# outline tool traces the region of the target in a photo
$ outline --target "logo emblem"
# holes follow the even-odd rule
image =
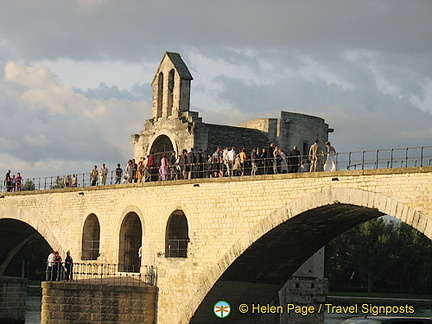
[[[213,311],[216,317],[220,318],[224,318],[228,317],[231,311],[231,307],[229,303],[225,301],[219,301],[214,304]]]

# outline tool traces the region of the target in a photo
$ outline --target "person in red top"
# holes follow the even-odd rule
[[[151,176],[150,177],[150,181],[157,181],[158,177],[158,170],[156,164],[154,153],[155,152],[151,152],[147,159],[147,168]]]
[[[22,185],[22,177],[19,172],[18,174],[17,172],[17,175],[15,179],[16,183],[15,185],[16,187],[16,191],[21,191]]]

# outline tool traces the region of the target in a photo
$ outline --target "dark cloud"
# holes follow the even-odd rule
[[[0,148],[6,158],[17,161],[30,172],[43,172],[43,164],[62,169],[83,164],[85,169],[99,161],[113,164],[127,160],[132,153],[130,134],[139,132],[150,113],[152,90],[150,84],[164,51],[180,52],[193,75],[191,108],[200,112],[205,122],[235,124],[257,117],[278,117],[281,110],[295,111],[322,116],[336,131],[330,137],[339,150],[422,145],[432,137],[431,123],[432,103],[432,65],[430,61],[432,46],[432,2],[428,0],[356,1],[335,0],[319,3],[308,1],[253,0],[217,1],[184,0],[144,1],[87,0],[69,1],[43,0],[20,0],[3,2],[0,14],[0,67],[8,66],[19,74],[6,77],[5,71],[0,70]],[[117,66],[110,81],[100,80],[93,86],[65,85],[45,66],[34,66],[36,61],[59,62],[65,59],[75,62],[124,62],[144,65],[142,78],[126,88],[113,80],[123,72]],[[82,79],[89,77],[83,68]]]
[[[74,92],[85,95],[87,98],[100,99],[104,99],[106,100],[115,98],[116,99],[134,101],[140,101],[144,99],[150,102],[151,98],[151,86],[148,84],[143,85],[139,84],[135,84],[132,88],[131,91],[127,90],[121,90],[117,85],[111,86],[101,83],[98,88],[90,89],[84,91],[80,89],[74,89]]]

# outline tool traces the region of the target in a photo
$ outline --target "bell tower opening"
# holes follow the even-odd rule
[[[172,115],[173,107],[173,102],[175,83],[174,78],[175,72],[173,68],[169,73],[168,86],[168,98],[167,117],[168,117]]]
[[[157,108],[156,117],[157,119],[161,117],[162,117],[163,103],[163,80],[164,76],[162,72],[160,72],[158,77],[157,92]]]

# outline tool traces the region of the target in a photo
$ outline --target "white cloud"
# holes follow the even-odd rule
[[[83,95],[75,93],[72,87],[59,84],[54,74],[49,70],[38,63],[31,65],[25,65],[15,62],[8,62],[5,67],[5,80],[15,84],[25,86],[21,96],[21,101],[31,109],[41,110],[45,110],[53,114],[57,114],[77,112],[86,117],[94,119],[103,116],[106,112],[105,103],[100,100],[90,100]]]
[[[45,146],[49,144],[49,142],[46,136],[42,134],[36,136],[26,135],[28,134],[24,135],[24,139],[27,144],[31,146]]]

